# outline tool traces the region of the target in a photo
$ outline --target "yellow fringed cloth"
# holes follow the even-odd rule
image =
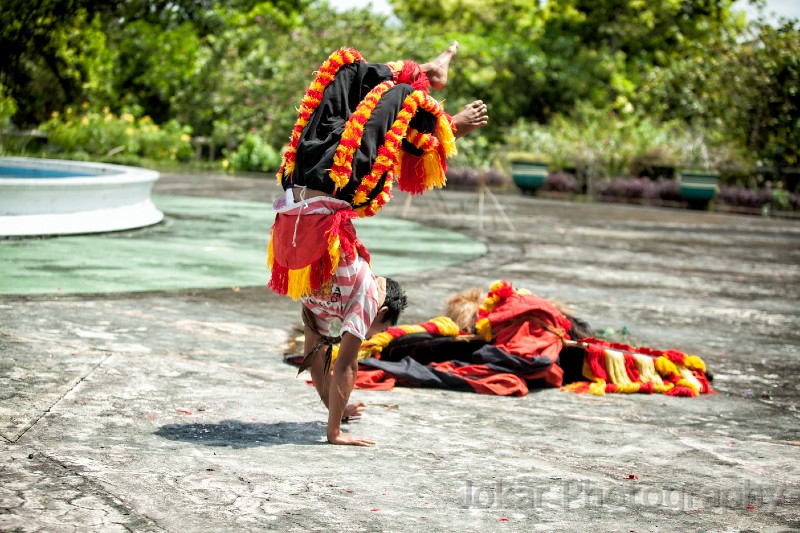
[[[586,353],[583,365],[583,374],[589,381],[575,382],[564,386],[562,390],[579,393],[588,393],[598,395],[609,393],[657,393],[672,396],[696,397],[700,394],[714,394],[707,377],[705,364],[700,357],[673,350],[662,351],[644,347],[633,347],[625,344],[611,343],[592,338],[578,340],[576,345],[585,347]]]
[[[300,208],[286,213],[278,213],[272,228],[268,249],[268,266],[271,272],[271,278],[268,286],[279,295],[287,295],[296,300],[302,297],[318,294],[328,286],[342,254],[347,254],[353,257],[359,255],[369,263],[370,259],[368,251],[357,237],[351,220],[357,216],[351,208],[347,207],[332,214],[300,214]],[[319,200],[316,204],[329,203],[335,209],[335,199]]]

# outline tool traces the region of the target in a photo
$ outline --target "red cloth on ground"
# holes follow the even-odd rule
[[[439,370],[466,378],[467,383],[479,394],[490,394],[506,396],[525,396],[529,391],[524,379],[514,374],[508,373],[498,373],[485,365],[475,365],[457,366],[451,361],[440,363],[433,363],[429,365]]]
[[[396,379],[393,375],[382,370],[359,368],[354,385],[356,389],[371,390],[392,390],[396,383]]]
[[[523,357],[539,356],[545,355],[555,362],[562,348],[562,344],[558,334],[567,339],[570,326],[569,321],[556,307],[546,300],[535,295],[512,293],[501,300],[486,317],[490,323],[495,340],[493,344],[506,352]],[[546,325],[559,334],[547,330],[542,324]]]

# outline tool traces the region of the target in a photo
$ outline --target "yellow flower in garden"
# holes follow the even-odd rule
[[[88,101],[84,101],[82,104],[82,108],[86,109],[89,108],[89,104],[90,105]]]
[[[57,111],[53,111],[51,114],[51,118],[57,118],[59,116],[59,112]]]
[[[81,125],[85,126],[89,124],[89,118],[85,116],[81,119]]]
[[[144,115],[140,120],[141,125],[142,124],[146,124],[152,121],[151,117],[148,115]]]
[[[221,163],[223,168],[227,170],[229,166],[229,162],[227,159],[223,159]]]
[[[112,114],[108,113],[106,113],[104,117],[104,121],[107,122],[111,121],[114,117]]]
[[[123,113],[121,116],[121,117],[124,121],[129,123],[134,121],[134,116],[131,114],[129,113]]]
[[[133,129],[131,128],[126,128],[125,130],[125,134],[129,136],[131,136],[133,133]]]
[[[108,113],[110,112],[110,108],[108,106],[104,106],[102,109],[103,113],[109,114]]]
[[[181,136],[181,140],[182,142],[186,142],[190,141],[190,136],[187,134],[182,134]]]

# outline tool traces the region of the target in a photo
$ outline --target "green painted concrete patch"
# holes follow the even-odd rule
[[[271,206],[265,203],[178,196],[155,196],[154,201],[167,217],[163,223],[139,230],[98,235],[0,241],[0,294],[67,294],[235,287],[267,285],[266,254],[269,230],[274,217]],[[485,245],[465,235],[447,230],[432,228],[414,222],[378,216],[372,219],[356,221],[358,233],[371,253],[373,270],[388,276],[428,269],[434,270],[465,261],[485,253]]]

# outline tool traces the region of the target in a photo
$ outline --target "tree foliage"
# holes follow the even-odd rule
[[[733,8],[733,0],[492,0],[391,0],[396,18],[387,18],[364,9],[336,12],[323,0],[5,0],[0,8],[0,87],[4,87],[5,119],[20,128],[36,127],[49,119],[52,112],[89,103],[92,109],[151,116],[157,124],[177,120],[198,135],[212,136],[232,150],[249,135],[257,135],[277,149],[287,140],[299,100],[315,69],[336,47],[358,47],[371,62],[405,59],[427,62],[454,39],[462,43],[447,88],[438,95],[452,114],[476,97],[488,102],[492,121],[474,144],[482,153],[520,131],[520,120],[534,128],[566,122],[600,129],[605,116],[619,117],[619,123],[671,124],[677,121],[716,142],[745,149],[752,159],[785,167],[798,165],[798,102],[800,38],[796,21],[774,28],[762,22],[749,22]],[[599,124],[586,124],[586,116],[595,117]]]

